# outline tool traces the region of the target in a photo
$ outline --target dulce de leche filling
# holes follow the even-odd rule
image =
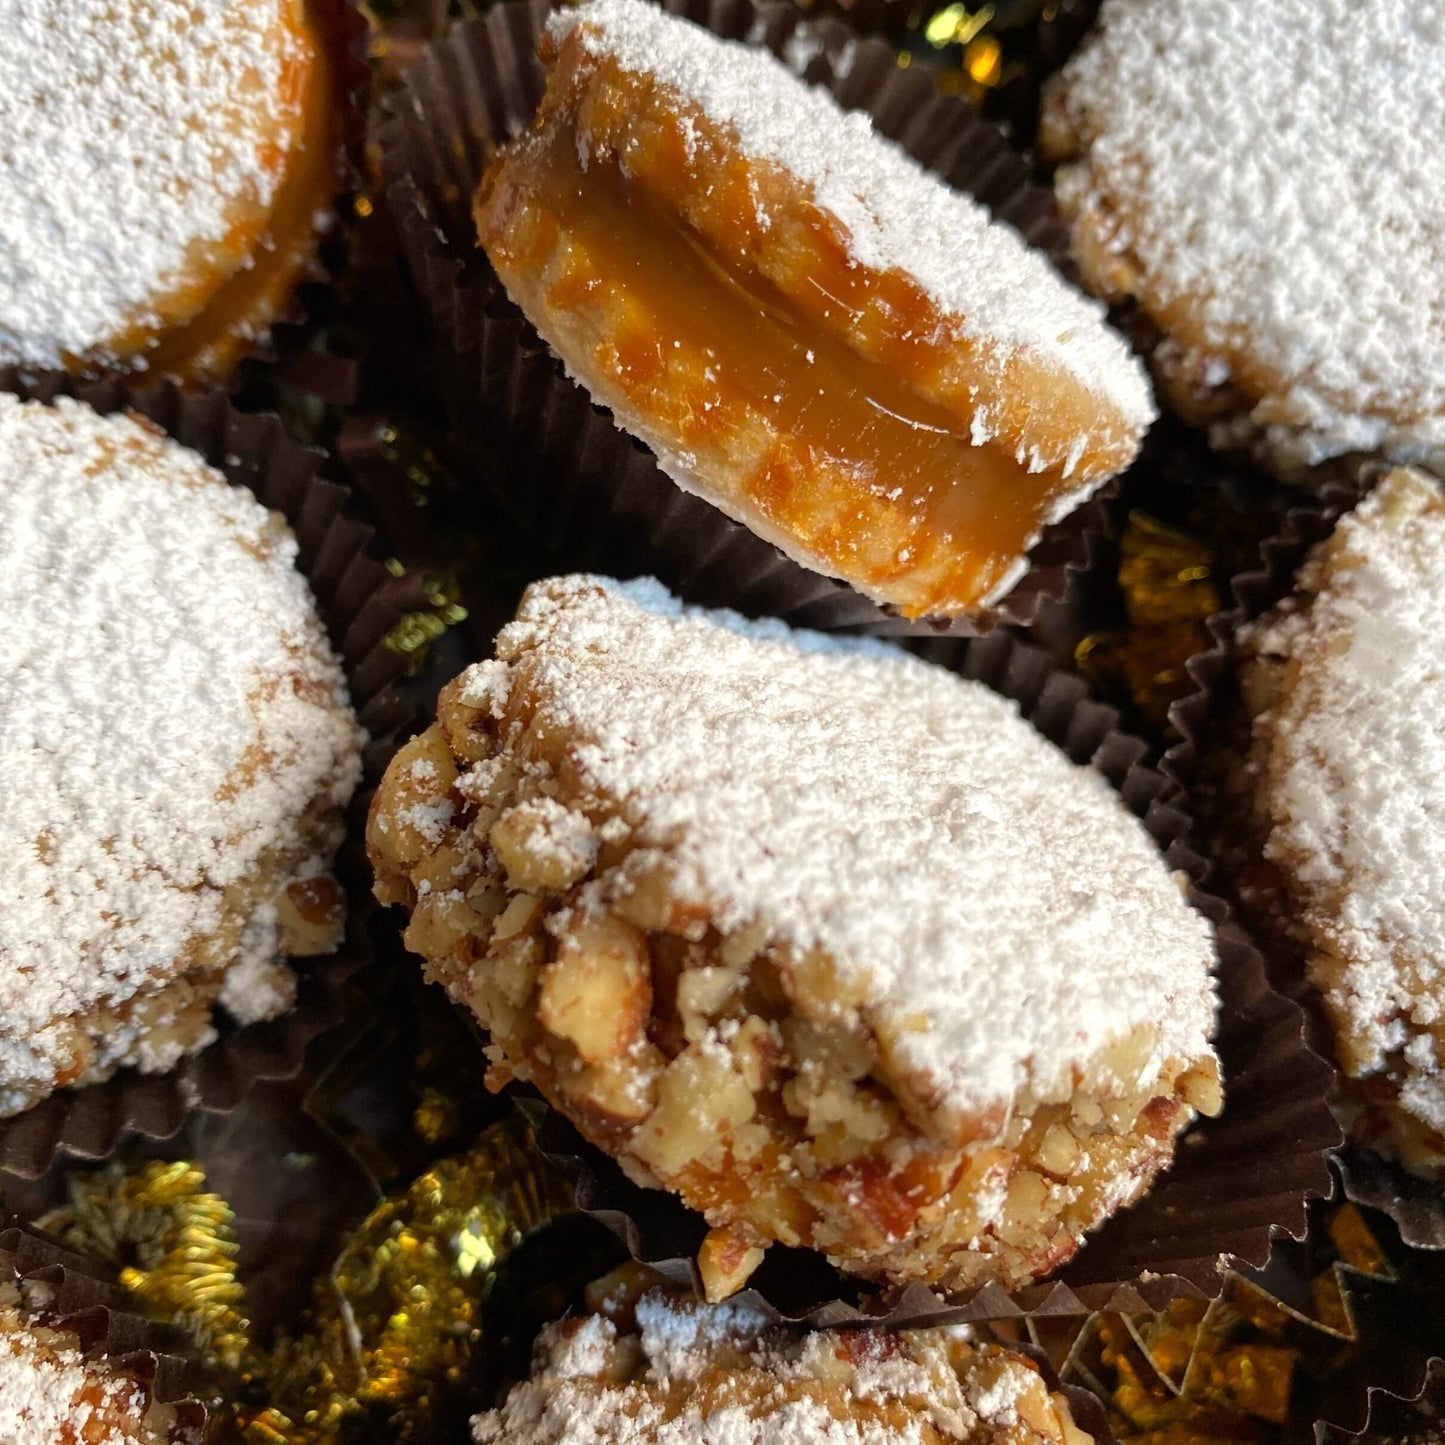
[[[588,389],[659,453],[667,472],[811,567],[841,578],[914,616],[974,611],[1007,591],[1041,529],[1080,486],[1056,468],[1031,474],[1007,438],[973,440],[970,422],[913,386],[903,371],[865,354],[846,340],[849,326],[866,326],[868,274],[822,233],[795,295],[697,228],[652,183],[656,169],[630,164],[625,172],[610,151],[593,150],[584,167],[572,127],[553,124],[497,158],[476,203],[481,241],[508,290]],[[908,287],[891,287],[887,304],[895,308]],[[934,329],[928,317],[918,316],[918,334]]]

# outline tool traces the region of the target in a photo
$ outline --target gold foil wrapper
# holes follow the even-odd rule
[[[151,1162],[130,1173],[118,1164],[70,1182],[68,1201],[41,1222],[70,1246],[115,1266],[124,1285],[154,1313],[184,1328],[232,1406],[243,1437],[256,1445],[296,1445],[317,1440],[404,1440],[422,1432],[438,1404],[465,1380],[481,1339],[481,1312],[501,1266],[528,1236],[572,1212],[571,1191],[544,1166],[526,1126],[509,1119],[488,1129],[465,1151],[442,1160],[381,1202],[347,1238],[331,1270],[314,1284],[311,1308],[302,1328],[265,1344],[255,1338],[237,1265],[236,1220],[227,1202],[208,1189],[203,1171],[189,1162]]]
[[[1124,626],[1088,634],[1075,649],[1075,664],[1090,683],[1126,693],[1150,726],[1164,726],[1171,704],[1193,687],[1185,664],[1212,643],[1206,620],[1221,610],[1222,598],[1215,574],[1215,548],[1211,541],[1137,510],[1130,513],[1121,542],[1117,580],[1126,620]]]
[[[1023,74],[1037,27],[1056,6],[1048,0],[1002,0],[981,5],[955,3],[926,8],[903,40],[900,56],[906,63],[928,65],[941,87],[968,100],[978,110],[988,110],[991,98]]]
[[[228,1376],[244,1371],[251,1357],[244,1289],[236,1277],[235,1264],[238,1251],[231,1209],[221,1197],[207,1190],[204,1171],[186,1162],[151,1161],[132,1174],[117,1163],[70,1182],[68,1203],[42,1218],[40,1225],[76,1251],[98,1258],[116,1269],[119,1282],[159,1318],[183,1327],[204,1356]]]
[[[1050,1328],[1048,1322],[1030,1322],[1033,1342],[1043,1347],[1064,1381],[1087,1389],[1101,1400],[1118,1440],[1146,1445],[1214,1445],[1214,1441],[1272,1445],[1297,1437],[1309,1426],[1307,1397],[1314,1382],[1327,1378],[1358,1351],[1371,1347],[1359,1302],[1365,1292],[1388,1291],[1399,1284],[1396,1267],[1370,1219],[1352,1203],[1334,1204],[1316,1218],[1315,1244],[1324,1261],[1313,1273],[1292,1273],[1286,1278],[1233,1274],[1216,1300],[1176,1299],[1155,1315],[1098,1314],[1077,1325]],[[1401,1287],[1397,1303],[1403,1319],[1409,1313],[1412,1296]]]
[[[454,573],[423,574],[417,578],[424,604],[403,614],[386,635],[386,646],[406,659],[408,674],[415,677],[426,668],[432,645],[451,627],[465,622],[469,614],[463,602],[461,585]],[[412,574],[405,564],[396,559],[389,559],[385,565],[393,577],[404,578]]]

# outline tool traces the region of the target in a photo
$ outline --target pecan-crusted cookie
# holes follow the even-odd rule
[[[800,1333],[770,1324],[756,1313],[731,1304],[698,1304],[663,1288],[652,1288],[631,1299],[627,1289],[602,1294],[596,1312],[548,1327],[537,1342],[532,1377],[512,1390],[500,1407],[472,1422],[476,1445],[812,1445],[1089,1445],[1093,1437],[1075,1425],[1064,1397],[1051,1393],[1029,1360],[1005,1350],[972,1342],[964,1328]]]
[[[1017,1285],[1069,1259],[1088,1230],[1145,1190],[1194,1112],[1219,1109],[1210,933],[1139,823],[1098,775],[1071,763],[995,692],[878,643],[839,640],[681,607],[657,585],[572,576],[534,585],[497,643],[497,660],[472,667],[443,691],[438,724],[401,750],[384,779],[367,830],[381,898],[410,907],[407,943],[490,1031],[494,1081],[529,1079],[637,1182],[675,1190],[714,1225],[700,1262],[712,1295],[737,1289],[771,1242],[807,1245],[862,1276],[959,1288],[994,1279]]]

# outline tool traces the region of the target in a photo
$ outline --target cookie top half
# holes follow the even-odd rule
[[[948,1111],[989,1110],[1029,1087],[1041,1097],[1138,1025],[1155,1040],[1125,1087],[1147,1085],[1167,1062],[1210,1056],[1213,938],[1139,822],[1099,774],[1073,763],[992,690],[876,642],[834,639],[682,606],[655,583],[568,577],[534,585],[498,642],[498,661],[477,666],[462,682],[462,699],[500,713],[509,688],[527,698],[528,731],[503,742],[509,765],[527,768],[532,734],[566,738],[569,804],[549,807],[558,847],[588,856],[625,838],[634,858],[613,880],[660,860],[674,894],[725,935],[749,931],[801,960],[821,955],[904,1071],[922,1075]],[[535,790],[548,793],[548,763],[536,762]]]
[[[184,323],[210,298],[217,280],[250,264],[301,130],[313,50],[305,31],[302,0],[144,0],[118,5],[102,0],[0,0],[0,195],[0,362],[62,368],[76,360],[130,354],[137,335]]]
[[[844,110],[825,89],[806,84],[764,47],[726,40],[642,0],[590,0],[585,6],[559,11],[548,27],[552,45],[573,35],[584,51],[629,73],[643,75],[682,106],[730,132],[741,155],[785,172],[833,222],[856,266],[912,279],[949,325],[975,344],[985,381],[977,398],[977,429],[1005,425],[1008,397],[987,395],[987,380],[1005,381],[1012,361],[1020,357],[1097,399],[1099,435],[1086,443],[1103,450],[1111,443],[1129,454],[1155,415],[1148,383],[1120,337],[1103,324],[1103,309],[1063,281],[1042,254],[1027,246],[1009,226],[993,222],[985,208],[929,171],[876,130],[868,114]],[[1018,453],[1039,469],[1060,462],[1019,418]]]

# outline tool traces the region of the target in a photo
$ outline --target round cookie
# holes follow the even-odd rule
[[[479,188],[475,209],[480,240],[504,286],[576,379],[656,454],[661,470],[799,561],[911,616],[973,613],[1006,595],[1027,569],[1025,555],[1048,523],[1061,519],[1131,461],[1154,414],[1146,378],[1097,305],[1076,293],[1016,235],[819,89],[809,87],[763,47],[725,40],[644,0],[593,0],[554,15],[543,46],[549,84],[535,127],[499,153]]]
[[[377,796],[367,834],[381,898],[411,907],[407,944],[490,1032],[494,1079],[528,1078],[638,1183],[675,1190],[713,1226],[700,1262],[712,1296],[737,1289],[771,1242],[806,1245],[869,1279],[963,1288],[994,1279],[1016,1285],[1059,1266],[1102,1219],[1143,1192],[1195,1111],[1219,1108],[1210,927],[1189,906],[1143,828],[1099,775],[1071,763],[992,691],[878,643],[841,640],[684,608],[657,585],[572,576],[534,585],[497,641],[497,660],[472,667],[442,692],[438,723],[397,755]]]
[[[1153,369],[1171,404],[1226,449],[1247,448],[1278,474],[1289,477],[1351,453],[1436,465],[1445,459],[1445,179],[1445,93],[1438,81],[1445,54],[1445,11],[1411,0],[1169,0],[1104,0],[1096,31],[1047,94],[1040,132],[1047,155],[1063,163],[1055,184],[1086,285],[1109,301],[1132,303],[1154,334]]]
[[[115,365],[190,378],[221,374],[288,303],[336,190],[338,98],[316,5],[310,0],[143,0],[118,6],[106,0],[4,0],[0,5],[0,194],[0,365],[77,369]]]
[[[123,1065],[158,1073],[214,1038],[210,1011],[218,1000],[241,1022],[271,1017],[290,1006],[295,984],[283,956],[328,952],[341,938],[342,898],[327,870],[341,834],[341,813],[360,776],[360,736],[341,673],[296,564],[296,542],[282,519],[147,423],[62,400],[49,407],[0,394],[0,738],[0,846],[11,872],[0,910],[0,1113],[15,1113],[64,1084],[98,1082]]]
[[[1062,1396],[1051,1395],[1036,1369],[1023,1356],[970,1342],[965,1328],[920,1329],[896,1334],[868,1331],[800,1333],[769,1325],[762,1316],[734,1305],[701,1305],[659,1288],[633,1301],[605,1301],[600,1312],[548,1326],[536,1345],[532,1376],[512,1390],[500,1407],[473,1420],[475,1445],[797,1445],[824,1441],[837,1445],[1089,1445],[1093,1437],[1077,1427]]]
[[[1242,692],[1253,723],[1246,784],[1255,814],[1250,833],[1263,840],[1264,857],[1278,874],[1286,921],[1300,936],[1311,977],[1331,1016],[1346,1086],[1341,1100],[1357,1136],[1431,1178],[1445,1178],[1445,759],[1445,584],[1445,502],[1435,481],[1401,468],[1389,474],[1311,555],[1297,579],[1297,592],[1242,634]]]

